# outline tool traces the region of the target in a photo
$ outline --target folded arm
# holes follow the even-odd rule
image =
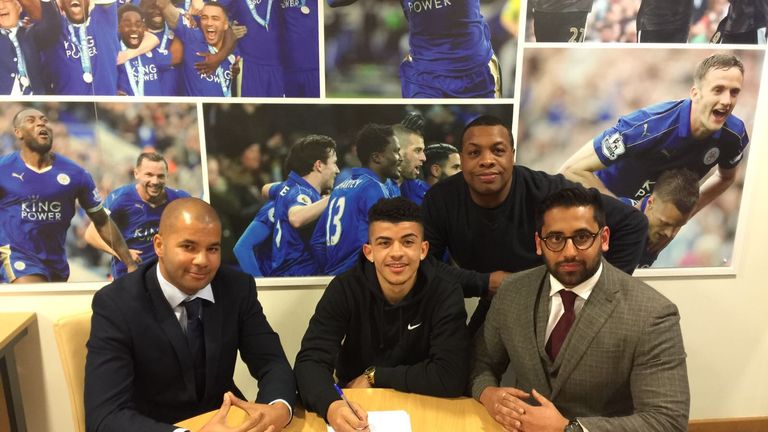
[[[600,160],[595,152],[592,140],[589,140],[563,164],[559,171],[568,179],[581,184],[587,187],[594,187],[604,194],[612,196],[614,195],[609,191],[605,184],[593,173],[606,167]]]
[[[606,223],[610,230],[610,240],[609,249],[604,256],[611,264],[628,274],[632,274],[642,257],[647,238],[648,222],[646,217],[637,209],[610,196],[603,195],[603,203],[606,215]]]

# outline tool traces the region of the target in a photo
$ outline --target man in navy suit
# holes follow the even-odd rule
[[[224,416],[215,416],[202,431],[276,431],[287,425],[291,418],[296,395],[294,377],[277,335],[268,324],[256,295],[255,283],[249,275],[220,267],[221,224],[214,208],[197,198],[183,198],[171,202],[164,211],[154,243],[159,262],[146,264],[135,272],[120,278],[97,292],[92,302],[93,316],[86,363],[85,386],[85,407],[87,431],[124,431],[165,432],[182,431],[171,424],[220,407],[224,414],[231,403],[244,409],[251,415],[246,424],[231,428],[224,424]],[[232,379],[238,350],[253,376],[259,383],[259,393],[255,403],[245,402]]]

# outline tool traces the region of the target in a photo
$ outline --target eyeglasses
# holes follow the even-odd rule
[[[561,233],[551,233],[541,239],[549,250],[553,252],[559,252],[564,249],[568,240],[570,239],[576,249],[581,250],[589,249],[594,243],[597,236],[602,232],[602,228],[594,233],[587,231],[580,231],[570,236],[566,236]]]

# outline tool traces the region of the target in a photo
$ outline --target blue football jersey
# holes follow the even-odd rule
[[[294,172],[291,172],[279,193],[275,203],[275,225],[273,233],[272,252],[273,265],[272,276],[305,276],[318,274],[318,269],[309,245],[302,237],[297,229],[290,225],[288,214],[290,210],[297,206],[307,206],[321,199],[319,192],[303,178]]]
[[[328,206],[319,219],[314,231],[311,242],[313,251],[325,274],[334,275],[341,273],[353,266],[359,255],[363,244],[367,242],[368,236],[368,211],[379,199],[396,197],[400,194],[396,184],[394,188],[390,186],[388,182],[382,183],[374,172],[366,168],[352,168],[350,172],[350,176],[345,180],[334,187],[330,197]]]
[[[117,65],[118,73],[118,90],[123,92],[129,96],[161,96],[165,95],[161,80],[162,74],[171,67],[171,54],[167,51],[164,52],[154,49],[146,53],[138,56],[127,61],[122,65]]]
[[[58,272],[68,278],[68,267],[65,250],[66,234],[76,210],[75,201],[89,214],[102,209],[102,202],[91,175],[72,161],[57,154],[51,167],[40,171],[34,170],[25,164],[17,151],[0,158],[0,226],[3,232],[0,236],[10,248],[11,259],[16,254],[32,259],[47,268],[62,269]],[[27,264],[23,261],[13,261],[14,270],[23,271]]]
[[[297,70],[319,70],[318,17],[318,0],[283,0],[279,2],[283,9],[284,25],[283,33],[285,40],[284,48],[286,70],[292,71]]]
[[[235,244],[233,251],[242,270],[256,277],[261,276],[271,276],[272,268],[272,236],[275,223],[275,202],[278,192],[283,188],[283,183],[275,183],[268,189],[268,199],[260,209],[252,221]]]
[[[119,229],[129,249],[141,250],[140,258],[143,263],[156,258],[152,239],[159,229],[159,224],[161,215],[168,203],[179,198],[183,198],[191,196],[187,192],[166,187],[167,200],[164,204],[154,207],[142,200],[137,191],[135,184],[129,184],[120,187],[111,192],[105,200],[104,206],[109,212],[112,219]],[[113,257],[111,266],[112,276],[117,279],[128,271],[123,262]]]
[[[184,95],[181,83],[182,75],[182,66],[169,65],[169,67],[161,70],[160,74],[161,96],[180,96]],[[161,41],[156,50],[165,56],[166,52],[169,56],[169,63],[172,59],[170,53],[170,48],[175,36],[174,32],[166,24],[164,29],[154,34]]]
[[[181,40],[184,46],[184,50],[182,66],[185,94],[189,96],[199,96],[220,97],[229,96],[231,92],[232,79],[231,66],[236,56],[237,50],[221,63],[215,72],[209,75],[200,74],[193,65],[202,59],[196,54],[199,52],[204,53],[210,51],[200,28],[190,28],[186,23],[186,19],[179,19],[173,35]]]
[[[319,57],[318,0],[282,0],[280,4],[284,10],[283,45],[285,52],[285,96],[290,97],[319,97]]]
[[[418,70],[456,76],[488,64],[493,54],[490,38],[490,31],[480,12],[480,0],[401,0],[401,5],[409,24],[409,33],[410,55],[414,68]]]
[[[253,7],[253,13],[249,7],[249,0],[223,0],[218,2],[224,6],[228,13],[230,20],[236,20],[240,25],[244,25],[248,30],[245,36],[237,41],[244,60],[253,60],[255,64],[269,66],[282,66],[280,40],[283,22],[281,0],[270,0],[250,1]],[[318,43],[316,38],[313,43]]]
[[[240,266],[243,271],[256,277],[263,276],[271,276],[272,266],[272,238],[275,221],[274,215],[275,211],[275,202],[272,199],[264,204],[238,240],[233,250]]]
[[[611,192],[618,196],[639,199],[651,193],[656,180],[663,171],[676,168],[686,168],[703,177],[716,165],[727,169],[737,166],[749,141],[744,123],[734,115],[730,115],[721,129],[705,139],[696,140],[691,136],[690,123],[691,99],[661,103],[641,109],[620,118],[616,125],[606,130],[596,137],[592,143],[597,156],[606,167],[595,173]]]
[[[283,61],[285,54],[285,48],[282,44],[284,22],[281,4],[284,0],[222,0],[218,2],[223,5],[228,13],[230,20],[234,20],[248,29],[244,37],[238,40],[238,47],[243,58],[242,77],[242,96],[267,97],[282,97],[285,92],[283,76]],[[310,43],[318,43],[316,38]]]
[[[426,182],[420,179],[406,179],[401,183],[399,188],[400,192],[400,195],[410,200],[419,205],[421,205],[429,186]]]
[[[117,2],[109,4],[97,4],[90,12],[86,24],[71,24],[63,14],[61,41],[44,52],[45,63],[53,88],[53,94],[62,95],[106,95],[113,96],[117,94],[117,72],[116,63],[119,50],[119,41],[117,33]],[[88,72],[81,61],[81,52],[84,48],[88,52],[91,71]]]

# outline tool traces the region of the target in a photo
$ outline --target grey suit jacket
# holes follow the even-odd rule
[[[590,432],[653,431],[663,432],[686,431],[690,401],[684,350],[677,307],[648,285],[627,275],[603,260],[603,271],[593,291],[578,315],[554,363],[550,361],[545,351],[545,332],[549,314],[550,290],[549,274],[544,266],[514,274],[505,280],[494,299],[483,330],[476,336],[471,377],[472,393],[476,400],[487,386],[499,386],[500,378],[509,364],[514,372],[517,388],[528,392],[535,389],[550,400],[566,418],[577,418]]]

